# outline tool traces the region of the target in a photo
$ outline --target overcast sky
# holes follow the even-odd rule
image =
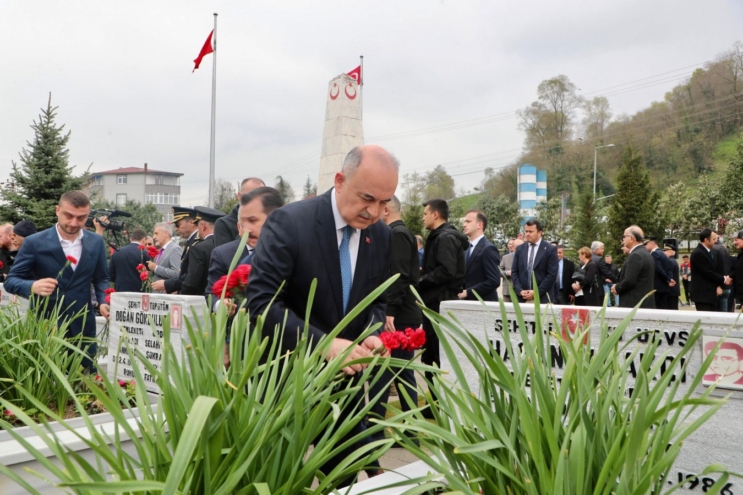
[[[233,181],[256,175],[271,183],[280,173],[299,193],[306,178],[317,180],[328,80],[359,65],[359,55],[365,56],[364,119],[366,143],[380,143],[399,156],[403,173],[428,170],[441,163],[455,176],[457,187],[472,188],[480,182],[484,168],[505,166],[517,157],[524,140],[513,111],[534,101],[540,81],[565,73],[588,97],[608,93],[613,114],[632,113],[663,97],[666,91],[741,38],[743,10],[735,0],[473,1],[274,1],[235,2],[192,0],[144,2],[0,0],[0,38],[3,48],[0,76],[0,181],[6,181],[21,148],[34,136],[30,126],[52,91],[52,103],[59,107],[58,120],[73,132],[69,144],[71,162],[80,172],[92,164],[91,172],[147,164],[153,169],[183,172],[181,205],[203,204],[207,201],[212,56],[206,57],[200,69],[192,73],[193,61],[213,26],[213,13],[218,12],[216,176]],[[453,130],[410,132],[469,121]]]

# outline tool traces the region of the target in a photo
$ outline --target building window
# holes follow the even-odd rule
[[[127,175],[125,174],[118,174],[117,177],[117,184],[127,184]]]
[[[127,194],[123,193],[116,194],[116,204],[119,206],[125,206],[127,201]]]
[[[162,175],[156,175],[155,178],[155,184],[158,185],[163,185],[164,183],[164,179]]]
[[[147,193],[144,201],[148,204],[165,205],[179,205],[179,194],[155,193]]]
[[[103,177],[100,175],[94,177],[94,184],[95,186],[99,186],[103,185]]]

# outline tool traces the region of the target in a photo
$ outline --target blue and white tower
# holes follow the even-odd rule
[[[535,209],[537,204],[547,200],[547,172],[543,170],[539,170],[534,166],[528,163],[521,165],[518,169],[518,179],[517,192],[520,212],[523,223],[536,215]]]

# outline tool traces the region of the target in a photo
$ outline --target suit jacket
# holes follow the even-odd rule
[[[653,291],[654,279],[655,263],[651,255],[644,246],[640,245],[632,250],[628,256],[619,274],[619,282],[615,285],[616,290],[619,295],[619,307],[632,308],[636,306],[646,295]],[[649,297],[644,300],[641,308],[655,309],[655,302],[653,297]]]
[[[179,277],[165,280],[165,287],[166,293],[179,293],[179,292],[188,272],[189,260],[189,252],[191,248],[202,241],[197,232],[193,232],[187,240],[185,245],[182,250],[181,255],[181,259],[179,271]]]
[[[403,326],[417,328],[422,322],[422,314],[417,302],[416,296],[410,288],[418,284],[420,277],[419,259],[416,239],[401,219],[389,225],[392,234],[390,267],[391,275],[400,274],[399,278],[391,285],[387,292],[387,298],[386,315],[394,317],[395,327]]]
[[[175,279],[180,276],[180,272],[181,258],[183,250],[175,241],[171,241],[155,261],[156,267],[153,276],[153,281]]]
[[[207,285],[204,296],[208,296],[212,294],[212,285],[229,272],[229,268],[236,253],[241,243],[242,239],[237,239],[226,244],[216,247],[212,250],[208,268]],[[243,247],[238,264],[248,253],[247,247],[243,242]]]
[[[218,247],[233,241],[238,237],[237,221],[240,204],[238,203],[228,215],[221,217],[215,222],[214,231],[215,246]]]
[[[670,293],[671,288],[667,285],[673,278],[673,270],[669,259],[662,250],[656,249],[651,254],[655,264],[654,277],[654,288],[657,293]]]
[[[308,296],[313,280],[317,279],[317,289],[309,316],[309,334],[314,345],[343,319],[342,281],[335,223],[331,202],[332,189],[325,194],[290,204],[275,210],[270,214],[262,228],[260,240],[252,256],[252,268],[246,293],[251,316],[264,315],[263,335],[273,339],[275,326],[283,327],[286,318],[282,349],[294,349],[301,335],[308,306]],[[348,306],[349,311],[390,276],[391,230],[382,222],[378,222],[360,231],[359,248]],[[353,340],[365,331],[368,325],[385,322],[385,294],[363,310],[342,332],[341,337]],[[266,310],[275,295],[277,300]],[[280,293],[278,288],[285,282],[283,289]]]
[[[724,277],[719,268],[720,265],[718,261],[713,259],[710,254],[713,253],[718,256],[714,251],[710,253],[700,242],[690,255],[691,273],[692,282],[691,285],[691,299],[695,302],[699,302],[711,304],[717,304],[718,299],[716,293],[716,288],[724,286]]]
[[[65,336],[75,336],[81,333],[86,337],[92,338],[96,336],[95,312],[91,300],[91,283],[98,301],[104,301],[104,290],[109,287],[105,242],[101,236],[92,232],[85,231],[82,238],[82,253],[75,270],[70,266],[66,267],[59,278],[57,289],[49,296],[48,313],[53,309],[58,300],[64,296],[62,316],[70,317],[83,310],[83,316],[72,321]],[[56,278],[67,261],[58,237],[56,226],[50,228],[26,238],[15,260],[4,286],[7,291],[28,299],[31,294],[31,287],[34,281],[45,278]],[[35,297],[31,304],[38,303]]]
[[[206,290],[208,279],[208,270],[212,252],[215,247],[213,234],[208,236],[192,246],[189,251],[188,270],[185,278],[179,291],[180,295],[194,295],[203,296]]]
[[[143,283],[136,268],[139,264],[143,264],[150,260],[146,252],[139,249],[139,243],[131,243],[114,252],[109,263],[109,275],[117,292],[142,292],[142,287]]]
[[[580,282],[583,293],[582,300],[576,299],[576,305],[595,306],[602,306],[603,302],[603,280],[601,280],[597,264],[592,260],[582,267],[585,271],[585,278]]]
[[[669,259],[671,266],[672,274],[672,278],[676,281],[676,285],[674,287],[670,287],[669,295],[672,297],[680,297],[681,292],[680,270],[679,265],[675,259]]]
[[[533,265],[533,272],[536,277],[537,287],[532,288],[536,291],[538,291],[541,302],[547,302],[556,280],[558,267],[557,251],[556,247],[542,239],[534,256]],[[523,290],[528,290],[531,282],[529,279],[530,276],[528,272],[529,242],[519,245],[515,251],[512,266],[512,281],[515,293],[516,293],[520,302],[524,301],[519,294]]]
[[[497,289],[500,285],[501,276],[499,271],[500,255],[498,250],[487,238],[483,237],[477,244],[470,255],[469,259],[466,264],[465,280],[464,285],[467,292],[466,300],[478,300],[473,291],[475,291],[485,301],[498,301]]]
[[[569,304],[569,296],[573,296],[574,292],[571,286],[575,282],[571,279],[575,271],[575,263],[572,261],[564,257],[563,259],[562,282],[562,290],[560,290],[559,269],[559,259],[558,262],[558,274],[556,277],[553,293],[554,293],[553,301],[558,302],[558,293],[560,292],[565,301]]]

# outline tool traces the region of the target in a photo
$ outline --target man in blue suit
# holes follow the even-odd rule
[[[294,350],[304,323],[311,284],[317,279],[317,291],[309,313],[309,334],[313,346],[336,326],[349,311],[390,276],[391,231],[384,223],[378,221],[397,188],[399,164],[391,154],[379,146],[368,145],[353,148],[345,158],[341,171],[336,173],[334,187],[322,195],[287,205],[272,212],[263,226],[260,239],[252,259],[252,267],[247,292],[250,315],[264,314],[265,320],[263,328],[267,338],[273,339],[275,326],[285,326],[281,350]],[[346,327],[340,336],[334,339],[326,356],[326,360],[332,360],[351,347],[345,362],[369,356],[383,344],[376,334],[366,337],[359,345],[352,343],[370,325],[386,322],[384,293]],[[321,469],[326,473],[340,463],[346,455],[345,451],[327,461]],[[355,364],[342,369],[349,375],[362,371],[363,365]],[[364,431],[360,422],[351,430],[349,438]],[[348,412],[344,410],[337,424],[342,423]],[[268,311],[264,312],[274,296],[275,300]]]
[[[147,235],[145,231],[141,229],[135,229],[130,236],[130,244],[119,248],[111,257],[109,265],[109,274],[112,281],[117,292],[143,292],[143,282],[140,277],[140,272],[136,269],[140,264],[145,265],[150,259],[145,250],[141,249],[144,245]]]
[[[515,251],[512,268],[512,283],[519,302],[533,302],[535,298],[535,292],[539,294],[540,302],[547,303],[556,280],[558,268],[558,261],[556,248],[542,238],[542,227],[540,222],[534,219],[530,219],[525,222],[524,231],[525,243],[519,246]],[[536,286],[533,286],[533,274],[536,278]]]
[[[671,290],[676,284],[673,278],[673,271],[670,260],[659,248],[656,237],[652,236],[646,236],[644,243],[645,247],[652,257],[655,265],[654,278],[654,296],[656,309],[670,309],[668,300]]]
[[[481,210],[469,210],[466,215],[463,224],[463,230],[469,241],[469,246],[465,254],[466,266],[464,290],[458,294],[458,299],[477,300],[476,293],[485,301],[498,301],[497,289],[500,284],[501,275],[499,270],[500,258],[498,249],[483,235],[487,225],[487,218]]]
[[[81,334],[86,338],[94,339],[96,334],[95,309],[91,301],[91,283],[94,288],[97,301],[105,301],[104,290],[110,286],[106,262],[106,250],[103,238],[99,234],[83,230],[90,211],[90,199],[81,191],[69,191],[62,195],[56,209],[58,222],[55,226],[26,238],[16,258],[4,286],[8,292],[27,298],[33,295],[32,304],[40,304],[40,298],[49,297],[47,312],[51,311],[59,301],[62,306],[62,318],[70,318],[82,310],[84,315],[71,321],[65,337],[74,337]],[[110,306],[102,302],[99,307],[100,314],[108,319]],[[87,344],[87,353],[92,358],[97,353],[97,344]],[[92,370],[95,366],[87,359],[83,366]]]

